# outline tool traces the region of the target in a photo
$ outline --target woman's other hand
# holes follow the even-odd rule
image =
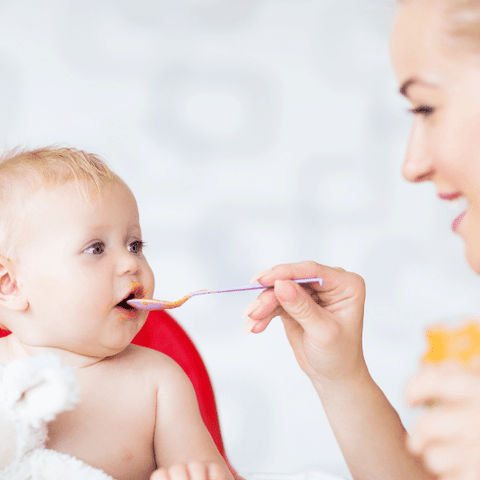
[[[405,397],[411,407],[425,405],[434,401],[436,406],[426,410],[415,424],[407,441],[407,446],[411,452],[421,457],[426,467],[441,480],[474,480],[480,478],[480,374],[467,371],[459,365],[452,363],[446,363],[437,365],[424,365],[419,372],[408,384]]]

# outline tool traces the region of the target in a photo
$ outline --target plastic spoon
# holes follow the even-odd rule
[[[255,283],[242,286],[230,287],[214,290],[201,290],[190,293],[179,300],[173,302],[161,300],[149,299],[144,298],[127,300],[129,305],[138,309],[149,310],[158,310],[171,309],[179,307],[192,297],[197,296],[211,294],[243,291],[274,288],[272,287],[268,287],[257,282]],[[322,287],[323,283],[323,279],[318,277],[310,278],[292,280],[298,284],[305,283],[313,283],[318,282]]]

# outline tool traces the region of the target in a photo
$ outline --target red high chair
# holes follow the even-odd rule
[[[239,480],[243,480],[232,467],[226,455],[221,434],[215,399],[212,385],[204,363],[196,347],[184,329],[165,311],[151,311],[144,326],[131,343],[154,349],[168,355],[180,365],[189,378],[195,390],[202,418],[216,446],[234,477]],[[10,332],[0,329],[0,337],[7,336]]]

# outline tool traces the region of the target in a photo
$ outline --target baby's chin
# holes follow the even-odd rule
[[[86,350],[73,348],[71,349],[65,348],[60,351],[60,355],[63,359],[74,367],[81,368],[94,365],[106,359],[120,355],[128,348],[129,344],[115,347],[110,345],[100,346],[100,345],[95,348],[85,349]]]
[[[76,363],[85,364],[96,363],[106,358],[114,357],[124,351],[131,344],[131,335],[126,336],[109,338],[98,338],[94,341],[82,342],[74,341],[70,342],[66,341],[57,343],[51,349],[47,346],[44,347],[45,350],[50,350],[57,353],[71,363]]]

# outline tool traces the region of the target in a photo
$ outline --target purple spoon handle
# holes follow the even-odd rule
[[[223,293],[244,291],[273,288],[261,284],[257,282],[242,286],[228,287],[216,290],[202,290],[191,293],[190,297],[194,296],[210,294]],[[309,278],[292,280],[297,284],[306,283],[310,283],[319,282],[321,287],[323,284],[323,279],[317,277],[313,278]]]
[[[241,286],[229,287],[216,290],[201,290],[193,292],[187,295],[180,300],[173,302],[150,299],[134,299],[126,301],[128,304],[136,308],[146,310],[159,310],[177,308],[187,301],[190,297],[211,294],[245,291],[273,288],[272,287],[266,286],[257,282],[255,283]],[[293,280],[296,284],[307,283],[313,283],[318,282],[322,287],[323,283],[323,279],[318,277],[306,278]]]

